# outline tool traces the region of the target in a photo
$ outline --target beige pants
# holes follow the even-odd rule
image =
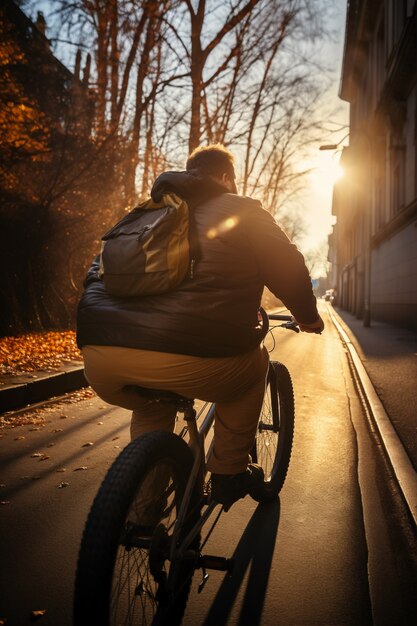
[[[143,433],[158,429],[173,431],[175,419],[175,410],[172,406],[159,403],[143,398],[133,391],[124,389],[126,385],[138,385],[149,388],[166,389],[188,397],[217,403],[214,431],[214,449],[208,464],[209,470],[216,473],[233,474],[244,471],[249,461],[249,454],[253,444],[265,390],[265,383],[269,360],[267,351],[262,345],[250,352],[236,357],[220,358],[206,358],[111,346],[91,346],[82,348],[86,378],[98,395],[107,402],[133,411],[131,425],[131,437],[135,438]]]

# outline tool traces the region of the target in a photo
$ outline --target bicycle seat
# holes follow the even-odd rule
[[[134,391],[140,395],[155,401],[163,403],[173,404],[179,407],[188,406],[193,406],[194,400],[168,390],[153,389],[142,387],[138,385],[127,385],[123,388],[127,390]]]

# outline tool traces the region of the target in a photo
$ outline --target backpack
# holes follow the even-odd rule
[[[173,193],[165,194],[160,202],[154,202],[151,198],[135,208],[124,217],[102,237],[99,276],[103,280],[106,291],[112,296],[121,297],[133,297],[164,293],[177,287],[185,277],[190,264],[189,221],[189,209],[187,203]]]

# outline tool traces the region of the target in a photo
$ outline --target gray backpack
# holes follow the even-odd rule
[[[111,295],[119,297],[135,297],[161,293],[174,289],[182,282],[190,265],[189,222],[189,211],[187,203],[174,194],[165,194],[160,202],[154,202],[151,198],[138,206],[125,216],[102,237],[102,244],[99,275],[103,281],[107,292]]]

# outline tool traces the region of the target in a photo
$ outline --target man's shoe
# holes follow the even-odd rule
[[[269,484],[264,482],[264,473],[261,466],[250,463],[245,472],[232,475],[212,473],[211,478],[211,499],[216,502],[223,504],[225,512],[229,510],[233,503],[249,494],[254,499],[259,502],[267,502],[274,499],[278,496],[271,491]]]

